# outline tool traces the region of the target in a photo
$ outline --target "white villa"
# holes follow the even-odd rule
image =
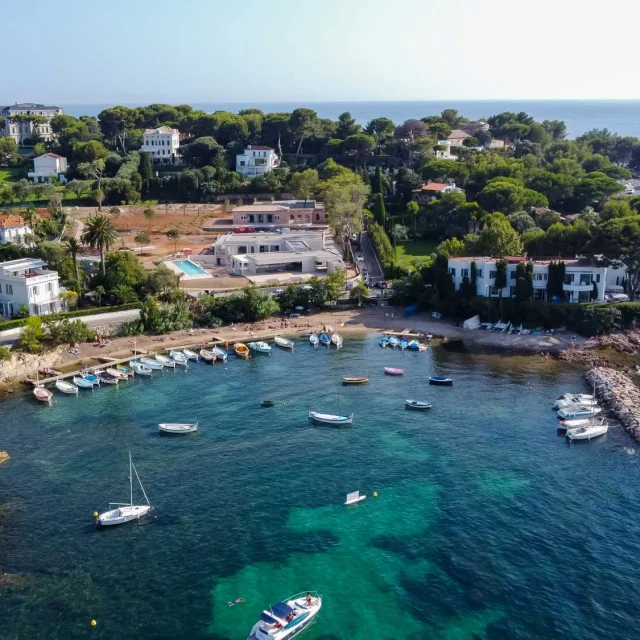
[[[64,174],[67,170],[67,158],[54,153],[46,153],[34,159],[34,171],[28,173],[29,178],[33,178],[34,182],[45,182],[49,181],[53,178],[59,178],[62,182],[66,180]]]
[[[6,214],[0,213],[0,245],[11,243],[19,243],[24,236],[30,232],[22,217],[10,214]]]
[[[279,158],[276,154],[274,149],[267,146],[259,145],[248,145],[245,149],[243,153],[236,156],[236,172],[247,177],[254,177],[265,174],[278,167],[280,162]]]
[[[276,272],[296,272],[304,274],[311,274],[315,272],[331,272],[338,268],[346,268],[339,252],[326,246],[326,232],[282,233],[235,234],[231,233],[219,237],[212,246],[214,253],[216,266],[227,266],[231,272],[238,275],[251,276]]]
[[[49,141],[54,137],[50,124],[51,119],[56,115],[64,114],[64,112],[60,107],[31,103],[14,104],[16,105],[0,107],[0,114],[5,120],[4,127],[0,127],[0,137],[12,136],[18,145],[22,144],[25,140],[32,140],[35,134],[42,140]],[[35,124],[26,118],[18,120],[15,116],[40,116],[46,118],[46,122]]]
[[[16,315],[21,305],[27,305],[31,315],[43,315],[61,311],[59,296],[59,278],[57,272],[47,270],[45,262],[39,259],[31,258],[24,258],[16,260],[0,263],[0,314],[9,317]]]
[[[154,129],[145,129],[143,136],[143,144],[140,151],[149,153],[152,162],[156,163],[165,164],[174,163],[176,160],[180,143],[179,139],[180,137],[179,131],[166,126],[162,126]]]
[[[554,260],[563,262],[566,267],[563,289],[568,302],[590,302],[594,283],[598,290],[597,302],[604,302],[608,279],[607,277],[608,267],[592,265],[580,258]],[[481,257],[451,257],[447,263],[454,282],[455,288],[458,291],[465,277],[470,278],[472,261],[476,263],[477,273],[477,295],[485,297],[498,297],[500,292],[495,286],[497,258]],[[547,299],[548,266],[553,260],[528,260],[533,266],[533,284],[534,294],[533,299],[542,301]],[[507,286],[502,291],[502,298],[509,298],[515,295],[516,275],[516,268],[519,263],[527,261],[526,257],[507,257]]]

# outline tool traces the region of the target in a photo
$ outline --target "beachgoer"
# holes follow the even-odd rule
[[[312,600],[310,592],[307,592],[306,599],[307,604],[310,605],[311,605]]]

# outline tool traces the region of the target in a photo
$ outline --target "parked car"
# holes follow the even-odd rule
[[[617,293],[610,293],[605,295],[605,301],[609,303],[615,303],[628,302],[630,299],[627,294]]]
[[[362,275],[366,277],[369,273],[368,268],[364,267],[361,271]]]
[[[364,255],[361,253],[357,253],[355,256],[356,261],[359,262],[364,262]]]

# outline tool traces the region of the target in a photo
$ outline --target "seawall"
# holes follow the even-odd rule
[[[595,393],[603,408],[620,422],[624,428],[636,441],[640,442],[640,391],[629,376],[614,369],[603,367],[594,367],[587,372],[586,377],[590,384],[595,387]]]

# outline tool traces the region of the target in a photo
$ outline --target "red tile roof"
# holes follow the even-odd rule
[[[14,215],[10,214],[4,214],[0,213],[0,228],[8,228],[19,227],[24,226],[24,220],[19,216]]]
[[[63,156],[61,156],[55,153],[49,152],[51,153],[42,154],[50,157],[63,159]]]
[[[451,140],[454,139],[463,139],[471,137],[468,133],[459,129],[454,129],[448,137],[447,135],[447,139]]]
[[[444,183],[429,182],[423,185],[418,191],[431,191],[442,192],[452,185]]]

